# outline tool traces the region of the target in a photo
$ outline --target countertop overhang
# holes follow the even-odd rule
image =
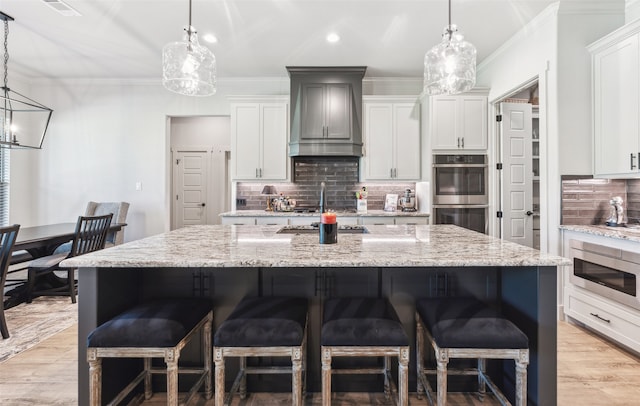
[[[317,234],[277,234],[282,226],[263,226],[208,225],[187,227],[66,260],[60,264],[65,267],[135,268],[190,267],[286,267],[290,268],[347,267],[351,268],[392,267],[472,267],[493,266],[510,267],[571,265],[570,260],[562,257],[545,254],[537,250],[452,225],[378,225],[366,226],[369,232],[365,234],[338,234],[338,244],[319,244]]]

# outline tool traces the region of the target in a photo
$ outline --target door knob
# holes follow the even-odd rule
[[[204,207],[207,205],[205,203],[201,203],[201,206]]]
[[[527,211],[526,214],[528,216],[530,216],[534,214],[532,211]]]

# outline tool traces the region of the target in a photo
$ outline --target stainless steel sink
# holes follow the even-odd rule
[[[276,233],[281,234],[316,234],[320,232],[318,226],[304,225],[296,225],[294,226],[285,226],[279,229]],[[370,233],[366,227],[357,225],[346,225],[340,226],[339,224],[338,229],[338,234],[363,234]]]

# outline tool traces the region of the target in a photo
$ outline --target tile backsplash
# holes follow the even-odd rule
[[[590,176],[582,176],[564,175],[562,179],[562,218],[561,223],[565,225],[587,225],[604,224],[610,214],[610,207],[609,202],[612,197],[619,196],[623,198],[629,223],[640,223],[640,179],[595,179]]]
[[[319,202],[320,184],[323,180],[326,184],[327,204],[328,208],[336,210],[356,210],[355,192],[366,186],[368,191],[368,210],[382,210],[384,206],[385,194],[390,193],[403,194],[405,189],[409,188],[415,191],[415,182],[399,182],[387,183],[359,182],[359,158],[351,157],[296,157],[293,161],[293,182],[284,183],[246,182],[237,182],[236,199],[245,199],[246,206],[237,206],[236,210],[265,210],[267,197],[261,194],[264,185],[269,184],[275,186],[278,193],[295,199],[298,206],[317,206]]]

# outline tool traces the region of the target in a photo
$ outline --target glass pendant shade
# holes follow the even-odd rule
[[[426,53],[424,60],[424,90],[428,95],[455,94],[468,91],[474,87],[476,79],[476,48],[470,43],[464,40],[463,34],[458,33],[455,24],[445,27],[441,42]]]
[[[185,33],[182,41],[168,43],[163,49],[163,85],[170,91],[184,95],[193,96],[209,96],[216,93],[216,60],[214,54],[207,48],[198,43],[197,33],[194,27],[189,26],[185,28]]]

